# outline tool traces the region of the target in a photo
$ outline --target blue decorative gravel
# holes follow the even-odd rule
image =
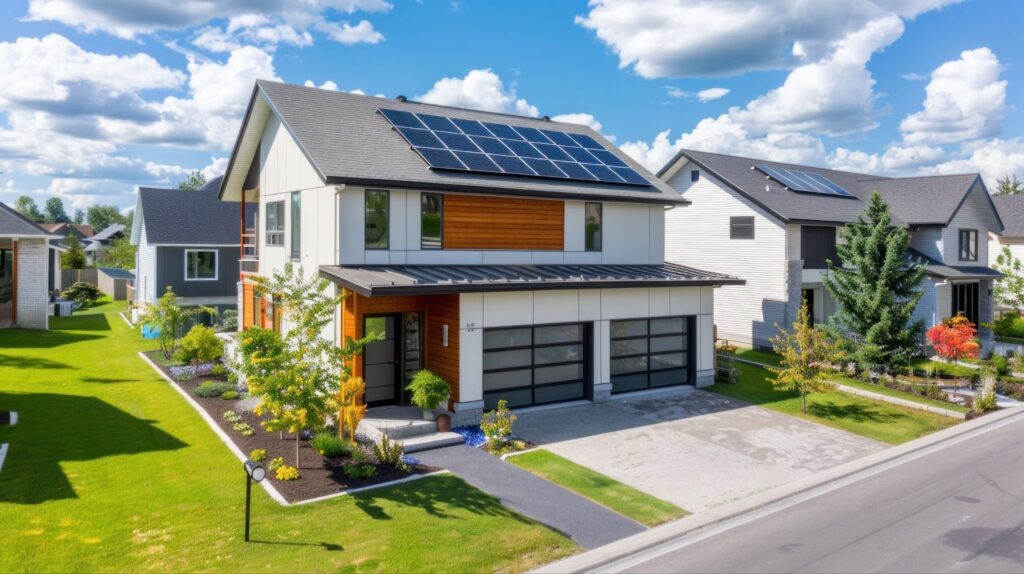
[[[420,464],[420,460],[410,455],[403,455],[402,460],[406,465],[411,466],[416,466]]]
[[[486,443],[487,439],[479,425],[472,425],[468,426],[461,426],[453,427],[451,431],[463,436],[466,445],[473,447],[478,447]]]

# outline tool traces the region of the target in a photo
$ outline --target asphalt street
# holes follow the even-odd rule
[[[1024,572],[1024,412],[991,426],[845,479],[709,528],[623,558],[601,567],[599,571],[659,572],[937,572]]]

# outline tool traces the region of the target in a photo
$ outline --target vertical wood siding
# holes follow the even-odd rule
[[[443,233],[445,249],[557,250],[564,250],[564,202],[560,201],[446,194],[444,201]]]

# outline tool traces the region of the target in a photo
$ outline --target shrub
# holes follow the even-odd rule
[[[225,331],[236,331],[238,326],[238,311],[234,309],[228,309],[223,312],[221,316],[221,328]]]
[[[179,342],[179,348],[174,358],[184,363],[194,364],[211,363],[223,357],[224,342],[215,333],[212,328],[201,325],[195,325]],[[219,365],[223,370],[225,366],[221,364],[213,366],[215,370]]]
[[[235,400],[239,398],[240,394],[235,390],[229,390],[221,394],[220,398],[224,400]]]
[[[243,422],[239,422],[232,425],[233,430],[237,431],[244,436],[252,436],[256,431],[247,423]]]
[[[249,456],[249,460],[256,462],[263,462],[265,459],[266,461],[267,453],[265,449],[254,449]]]
[[[716,349],[718,353],[729,354],[735,354],[737,350],[737,346],[732,344],[728,340],[724,340],[717,345]]]
[[[1007,357],[999,355],[993,355],[990,360],[992,368],[993,368],[998,376],[1004,376],[1010,372],[1010,361]]]
[[[355,445],[356,439],[356,431],[368,407],[362,402],[365,394],[365,381],[360,377],[349,377],[342,382],[336,398],[340,414],[342,429],[347,429],[350,442]]]
[[[392,441],[386,434],[382,433],[379,441],[373,444],[373,452],[380,464],[391,466],[397,469],[404,471],[409,469],[403,459],[404,453],[404,447],[399,443]]]
[[[275,474],[277,480],[286,481],[298,480],[301,476],[299,470],[295,467],[285,465],[276,469]]]
[[[353,449],[351,445],[343,439],[332,433],[319,433],[311,439],[310,444],[314,449],[322,455],[330,458],[343,456],[351,453]]]
[[[344,466],[344,471],[347,476],[352,479],[360,479],[371,478],[376,475],[377,471],[376,467],[370,464],[363,463],[359,464],[352,464]]]
[[[285,462],[283,457],[277,457],[272,459],[268,465],[268,469],[271,471],[276,471],[281,468],[285,466]]]
[[[80,306],[85,306],[98,300],[103,294],[97,287],[91,284],[83,282],[75,282],[61,292],[62,299],[71,300]]]
[[[507,401],[501,399],[497,405],[496,409],[484,414],[481,421],[481,429],[487,437],[489,441],[497,445],[502,445],[506,443],[510,440],[512,433],[512,425],[517,419],[516,415],[512,414],[507,407]]]
[[[234,390],[233,386],[225,382],[215,381],[205,381],[196,387],[193,391],[194,394],[200,397],[207,398],[219,397],[226,392]]]
[[[443,378],[429,370],[424,369],[415,373],[412,381],[407,388],[412,394],[410,400],[413,404],[424,409],[433,410],[442,404],[448,397],[450,393],[450,388],[448,384]]]
[[[235,372],[232,371],[227,374],[227,382],[233,385],[237,386],[239,382],[239,375]]]
[[[230,423],[236,423],[241,421],[242,417],[235,412],[231,410],[227,410],[222,413],[222,419]]]
[[[284,351],[284,346],[281,337],[274,330],[252,327],[245,330],[241,336],[239,347],[242,357],[241,371],[248,377],[257,377],[264,376],[274,371],[275,365],[280,359]]]
[[[227,366],[222,363],[215,363],[211,369],[209,374],[216,377],[223,377],[228,374]]]
[[[992,323],[992,329],[995,335],[1003,337],[1024,338],[1024,318],[1017,311],[1011,311],[1004,314]]]

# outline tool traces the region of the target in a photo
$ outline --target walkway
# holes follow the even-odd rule
[[[494,495],[506,506],[563,533],[584,548],[594,548],[646,530],[642,525],[593,502],[506,462],[480,449],[461,445],[417,453],[416,457],[429,466],[445,467],[472,485]]]

